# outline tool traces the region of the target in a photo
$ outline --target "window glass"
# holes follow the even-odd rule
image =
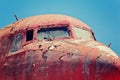
[[[14,52],[19,50],[20,48],[21,50],[22,44],[23,34],[16,34],[13,39],[12,44],[10,51],[10,52]]]
[[[54,28],[42,28],[39,30],[38,30],[37,34],[37,38],[40,40],[44,39],[48,39],[61,38],[69,37],[69,32],[67,27],[56,27]]]
[[[28,30],[26,33],[26,41],[29,41],[33,39],[33,30]]]
[[[74,30],[77,38],[85,39],[89,39],[87,40],[92,39],[91,36],[90,32],[87,31],[76,27],[74,27]]]

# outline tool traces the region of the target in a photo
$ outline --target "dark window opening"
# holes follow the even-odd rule
[[[37,37],[39,40],[48,39],[62,38],[69,37],[69,31],[67,26],[63,26],[61,27],[47,28],[40,28],[42,29],[38,30],[37,35]]]
[[[26,41],[29,41],[33,39],[33,30],[28,30],[26,33]]]

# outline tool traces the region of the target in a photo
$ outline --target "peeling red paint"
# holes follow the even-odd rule
[[[3,33],[0,33],[0,80],[120,80],[120,60],[116,53],[115,53],[110,49],[106,46],[96,41],[90,28],[85,24],[73,18],[65,16],[59,15],[45,15],[48,17],[42,16],[38,16],[24,19],[16,22],[10,25],[5,28],[0,30]],[[56,25],[60,27],[62,25],[67,25],[71,31],[70,36],[69,38],[52,39],[48,40],[37,40],[36,35],[37,37],[37,31],[39,27],[55,27]],[[91,32],[92,40],[78,39],[74,36],[75,34],[73,30],[73,26],[77,26],[77,24],[79,28],[81,28]],[[19,33],[23,33],[22,47],[18,50],[14,52],[9,51],[12,44],[12,39],[14,35]],[[34,31],[34,35],[32,40],[27,42],[26,41],[26,31],[31,29],[35,30]],[[12,27],[12,26],[16,26],[17,27]],[[36,22],[34,21],[39,20]]]

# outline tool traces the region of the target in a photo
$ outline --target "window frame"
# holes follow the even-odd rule
[[[39,26],[36,31],[36,40],[40,40],[37,38],[38,33],[37,32],[42,28],[56,28],[63,27],[67,27],[68,31],[68,33],[69,37],[59,38],[55,38],[52,40],[57,40],[61,39],[59,40],[64,39],[68,39],[72,38],[72,32],[70,27],[71,26],[67,24],[64,24],[60,25],[49,25],[43,26]],[[49,40],[47,39],[41,39],[44,40]]]
[[[75,26],[73,26],[73,30],[75,38],[78,39],[83,39],[85,38],[78,38],[76,34],[75,28],[81,29],[81,30],[89,32],[90,38],[89,39],[84,39],[86,40],[95,40],[93,34],[92,36],[92,32],[85,29],[80,28]]]
[[[9,49],[9,53],[10,55],[15,53],[21,50],[23,46],[24,34],[23,32],[16,32],[18,33],[15,32],[14,34],[10,34],[10,37],[11,35],[13,39],[11,39],[11,45]],[[12,52],[10,51],[12,47],[14,38],[17,34],[18,35],[21,34],[22,36],[21,43],[21,47],[17,50]]]
[[[25,33],[26,37],[25,38],[26,42],[33,41],[34,37],[34,29],[30,29],[28,30],[27,29]],[[27,32],[30,31],[32,31],[32,39],[28,40],[27,39]]]

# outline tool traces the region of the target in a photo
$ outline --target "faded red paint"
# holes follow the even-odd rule
[[[95,40],[92,30],[85,24],[81,22],[80,21],[70,17],[61,15],[47,15],[43,16],[38,16],[24,19],[7,26],[6,28],[0,30],[0,59],[0,80],[120,80],[120,58],[112,51],[106,46],[96,41]],[[36,33],[39,27],[54,27],[59,25],[59,26],[63,25],[67,25],[69,26],[69,30],[71,30],[70,37],[68,38],[62,38],[50,40],[40,41],[38,41],[36,37],[37,33]],[[10,48],[13,36],[19,33],[23,33],[22,48],[19,50],[10,54],[9,49]],[[92,38],[91,40],[77,39],[73,30],[73,25],[91,32]],[[31,29],[35,30],[34,31],[34,35],[33,40],[26,42],[25,35],[26,31]]]

